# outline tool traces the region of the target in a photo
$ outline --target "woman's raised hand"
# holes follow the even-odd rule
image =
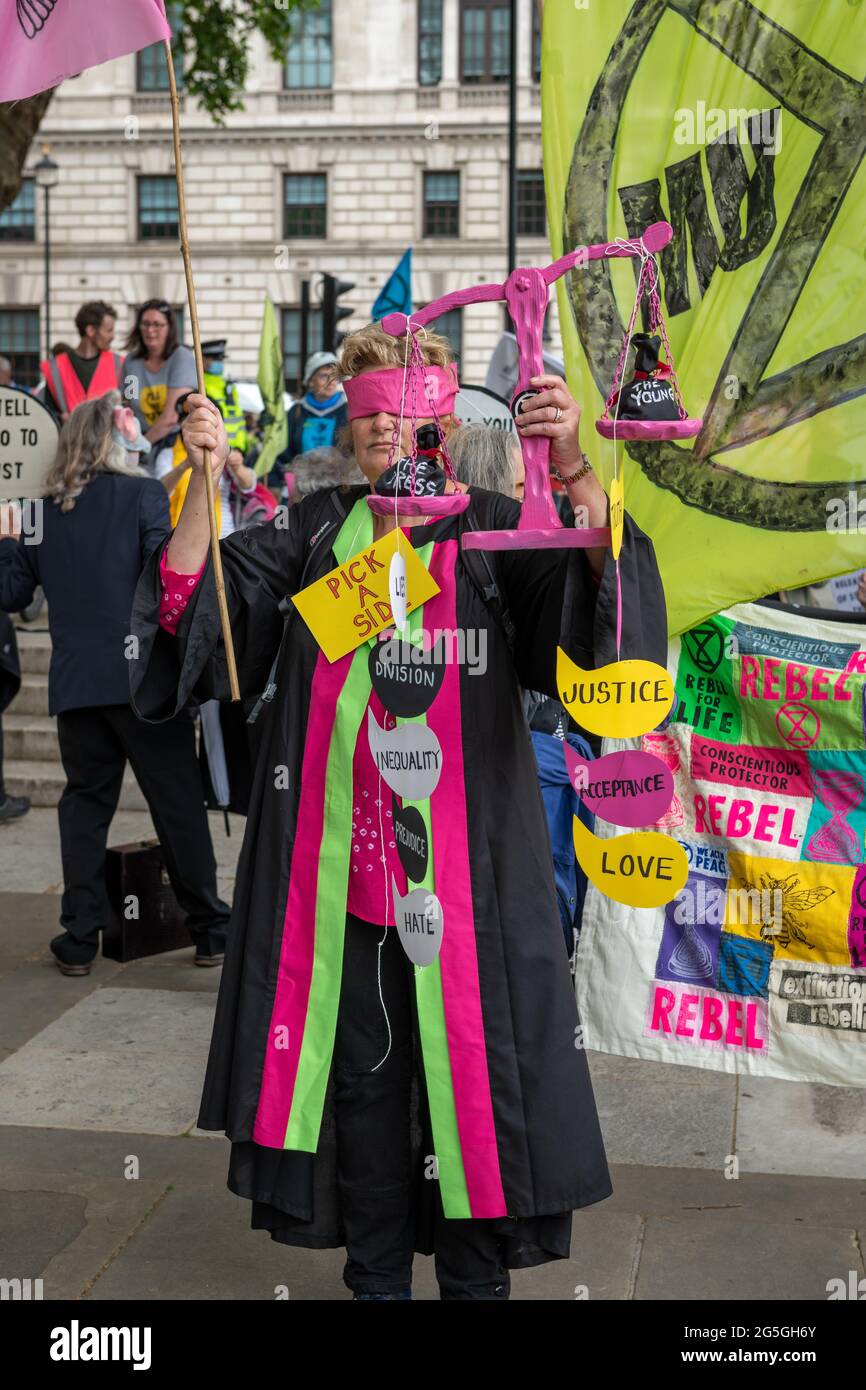
[[[205,396],[194,393],[187,398],[187,417],[183,424],[181,432],[188,456],[194,469],[201,470],[203,466],[203,455],[205,450],[210,451],[213,476],[215,483],[219,478],[229,453],[229,445],[222,416],[217,406]]]
[[[580,467],[583,459],[579,441],[580,409],[562,378],[553,374],[544,374],[531,378],[531,385],[540,393],[526,401],[516,420],[518,434],[521,439],[535,435],[546,436],[551,439],[551,461],[566,476]]]

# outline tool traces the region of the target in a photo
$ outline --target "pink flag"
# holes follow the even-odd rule
[[[139,50],[171,36],[162,0],[0,0],[0,101],[20,100],[52,87],[86,69]]]

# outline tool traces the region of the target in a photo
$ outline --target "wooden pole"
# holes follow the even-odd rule
[[[172,114],[175,167],[178,199],[180,242],[185,274],[199,394],[206,395],[203,360],[195,290],[190,253],[183,173],[178,94],[170,39],[164,42],[168,74]],[[225,591],[215,507],[215,494],[210,454],[205,451],[203,468],[211,541],[211,552],[217,599],[232,701],[239,701],[240,693],[230,623]]]

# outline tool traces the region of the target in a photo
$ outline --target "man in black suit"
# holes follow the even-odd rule
[[[188,712],[160,725],[139,722],[129,704],[129,662],[137,657],[129,630],[134,591],[146,557],[170,532],[168,496],[160,483],[144,476],[121,444],[106,453],[98,443],[112,427],[113,402],[108,398],[79,406],[64,429],[41,509],[43,535],[38,545],[19,533],[11,507],[0,508],[0,611],[20,612],[41,584],[48,598],[52,651],[49,679],[49,713],[55,714],[67,783],[58,807],[65,890],[62,898],[61,933],[50,945],[64,974],[88,974],[107,912],[104,866],[108,829],[117,806],[127,759],[148,802],[171,880],[196,946],[195,964],[212,966],[222,962],[230,910],[217,894],[215,862],[195,748],[194,724]]]

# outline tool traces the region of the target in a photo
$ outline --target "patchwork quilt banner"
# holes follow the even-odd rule
[[[585,1044],[596,1050],[729,1072],[848,1086],[866,1086],[866,710],[866,623],[807,620],[791,610],[746,603],[708,619],[670,642],[669,670],[675,684],[674,710],[661,732],[633,740],[605,739],[603,753],[649,747],[674,772],[675,796],[668,811],[652,827],[683,845],[690,873],[683,889],[661,909],[630,908],[588,888],[577,960],[577,992]],[[597,817],[595,834],[607,839],[623,832]]]

